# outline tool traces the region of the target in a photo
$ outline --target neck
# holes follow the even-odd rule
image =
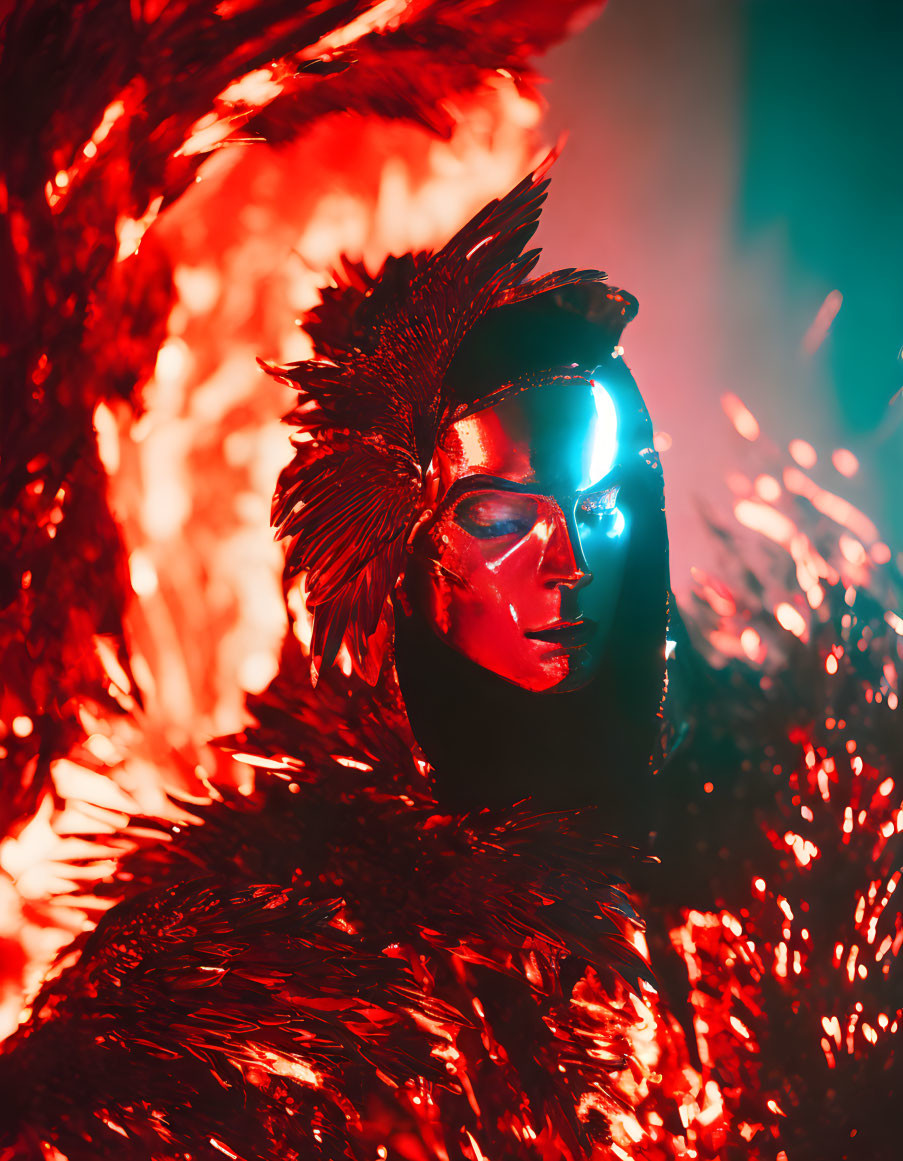
[[[623,486],[632,517],[631,548],[606,653],[593,680],[583,689],[569,693],[531,693],[507,682],[448,647],[418,613],[408,615],[396,607],[395,659],[399,682],[414,734],[435,770],[438,797],[449,809],[466,810],[507,806],[529,797],[540,811],[596,807],[600,830],[644,847],[655,821],[651,758],[658,745],[664,676],[664,648],[668,615],[668,549],[660,482],[642,476],[637,486]]]
[[[650,799],[652,773],[650,760],[658,734],[662,678],[661,667],[638,647],[603,668],[590,685],[576,692],[538,694],[525,691],[495,676],[446,646],[422,620],[396,615],[396,662],[401,688],[414,733],[436,772],[437,797],[450,809],[463,810],[508,806],[528,796],[539,811],[595,807],[600,830],[643,845],[648,833],[647,805]]]

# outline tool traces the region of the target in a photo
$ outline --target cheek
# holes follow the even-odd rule
[[[542,582],[543,547],[533,534],[511,541],[483,540],[464,534],[456,538],[452,535],[444,547],[449,560],[455,560],[454,566],[467,585],[458,591],[462,608],[466,608],[473,620],[493,621],[499,631],[508,626],[519,634],[547,622],[546,609],[556,603],[556,593]]]
[[[447,583],[446,594],[451,629],[461,635],[488,634],[487,639],[518,632],[519,614],[518,592],[512,576],[526,568],[525,563],[518,566],[519,554],[514,547],[509,554],[499,553],[497,544],[473,538],[454,526],[439,548],[440,563],[455,574],[463,583]]]
[[[560,590],[542,583],[542,545],[530,535],[504,549],[498,542],[472,537],[451,521],[432,527],[415,551],[406,571],[406,590],[412,603],[448,645],[486,669],[523,688],[539,693],[554,688],[567,678],[571,665],[568,659],[548,643],[527,638],[524,632],[550,624],[560,615]]]
[[[475,538],[450,520],[433,527],[425,537],[409,565],[407,587],[413,601],[441,634],[471,652],[479,646],[482,651],[504,643],[507,649],[516,641],[528,654],[536,644],[523,637],[524,631],[546,624],[557,615],[558,592],[541,583],[542,548],[531,535],[510,543]]]
[[[630,542],[628,527],[619,537],[609,538],[604,531],[598,530],[581,538],[581,543],[593,581],[581,594],[581,605],[585,613],[599,624],[600,628],[608,624],[613,616],[620,597]]]

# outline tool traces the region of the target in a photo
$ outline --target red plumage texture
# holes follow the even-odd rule
[[[531,817],[528,811],[463,818],[438,813],[415,761],[391,759],[392,719],[364,711],[371,692],[363,685],[358,703],[358,759],[315,754],[329,736],[297,706],[281,718],[282,747],[316,760],[282,776],[265,774],[251,797],[228,792],[174,824],[139,818],[122,837],[135,845],[103,893],[125,899],[81,945],[79,958],[37,998],[31,1022],[8,1043],[0,1067],[6,1092],[14,1092],[24,1126],[7,1124],[4,1143],[50,1140],[68,1156],[213,1156],[211,1136],[241,1156],[371,1156],[378,1145],[404,1156],[467,1156],[469,1134],[498,1156],[534,1156],[537,1148],[585,1156],[608,1133],[606,1112],[625,1105],[612,1079],[630,1054],[627,1032],[637,1019],[627,996],[648,973],[630,938],[639,923],[617,877],[625,856],[577,816]],[[255,740],[235,739],[254,760]],[[123,1130],[134,1152],[117,1152]],[[588,990],[594,997],[589,1011],[579,997]],[[584,993],[570,993],[583,972]],[[269,750],[276,720],[270,713]]]

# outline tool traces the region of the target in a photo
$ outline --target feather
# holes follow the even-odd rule
[[[402,567],[402,547],[422,511],[423,485],[442,426],[454,417],[455,401],[444,377],[464,335],[485,312],[513,300],[602,279],[600,272],[567,270],[526,283],[540,252],[525,249],[535,232],[549,181],[531,174],[504,197],[487,203],[440,251],[389,258],[375,276],[347,261],[304,324],[315,345],[315,359],[270,371],[299,387],[298,404],[285,419],[310,438],[296,442],[296,456],[280,477],[271,517],[280,537],[291,537],[287,560],[288,576],[306,572],[307,604],[313,616],[312,670],[318,673],[333,662],[343,639],[351,646],[359,664]]]

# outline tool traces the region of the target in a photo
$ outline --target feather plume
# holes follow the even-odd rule
[[[438,252],[390,257],[374,276],[361,265],[347,263],[304,324],[315,345],[316,358],[272,371],[299,387],[298,404],[285,419],[299,430],[295,457],[280,478],[271,516],[280,537],[289,538],[287,575],[306,572],[307,601],[314,620],[311,660],[313,677],[332,663],[347,633],[361,663],[364,643],[374,631],[402,566],[404,545],[421,512],[424,483],[442,426],[453,414],[455,401],[444,379],[463,336],[483,314],[495,307],[560,287],[603,280],[602,272],[565,270],[528,283],[540,251],[525,248],[535,232],[549,181],[533,173],[502,198],[488,203]]]

